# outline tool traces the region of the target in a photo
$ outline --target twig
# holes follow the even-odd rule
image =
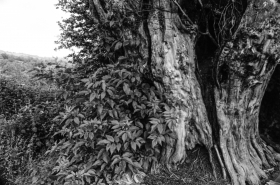
[[[217,177],[216,170],[215,166],[213,162],[213,157],[212,153],[211,148],[208,148],[209,157],[211,166],[213,171],[214,178],[217,180]]]
[[[187,17],[186,18],[191,25],[195,25],[194,24],[188,16],[189,15],[186,15],[186,14],[176,0],[173,0],[173,1],[180,10],[184,16],[185,17]]]
[[[180,179],[177,175],[172,172],[171,173],[170,171],[171,175],[170,177],[175,176],[175,177],[178,181]]]
[[[209,26],[208,19],[206,16],[206,32],[205,33],[201,32],[198,32],[203,35],[208,35],[212,42],[218,47],[220,47],[220,46],[216,40],[214,39],[212,35],[209,31]]]

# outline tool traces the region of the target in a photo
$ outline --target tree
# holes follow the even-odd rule
[[[9,59],[9,57],[6,53],[2,53],[1,55],[3,59]]]
[[[211,161],[213,153],[217,155],[225,178],[228,172],[233,185],[260,184],[260,178],[267,178],[264,170],[276,164],[275,157],[277,153],[260,138],[258,131],[258,118],[261,101],[270,78],[279,60],[279,3],[274,0],[228,0],[219,2],[212,0],[205,1],[197,0],[186,1],[166,0],[137,0],[133,1],[119,0],[83,0],[78,1],[61,1],[58,5],[64,10],[73,14],[60,25],[63,30],[60,41],[63,48],[78,47],[82,50],[73,56],[78,67],[77,73],[81,79],[106,66],[128,63],[133,64],[138,71],[144,75],[144,79],[157,89],[162,89],[166,93],[165,100],[171,104],[174,109],[172,114],[177,118],[171,129],[176,136],[165,141],[157,158],[169,168],[183,161],[185,157],[185,150],[194,148],[197,143],[203,145],[208,149]]]

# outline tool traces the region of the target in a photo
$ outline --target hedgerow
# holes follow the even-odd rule
[[[109,65],[98,70],[88,78],[81,79],[82,88],[72,99],[75,104],[67,106],[65,112],[56,117],[60,124],[61,130],[56,133],[62,135],[64,139],[54,145],[47,153],[49,156],[58,156],[55,165],[53,173],[57,178],[55,182],[58,184],[87,184],[98,183],[96,184],[112,183],[112,180],[118,180],[122,174],[129,171],[133,174],[139,174],[139,170],[144,171],[156,166],[162,145],[165,145],[167,140],[175,139],[171,132],[172,125],[176,120],[176,116],[170,102],[166,102],[166,95],[159,85],[149,84],[143,75],[136,70],[133,65]],[[42,179],[36,178],[35,184],[42,181]]]
[[[36,161],[39,156],[43,155],[46,150],[59,138],[52,136],[59,128],[52,119],[59,114],[59,110],[63,109],[62,101],[58,98],[55,91],[49,91],[41,90],[35,87],[23,86],[10,79],[0,78],[0,98],[1,102],[0,117],[0,164],[3,169],[4,167],[4,176],[11,182],[21,182],[23,177],[27,177],[30,169],[28,167]]]

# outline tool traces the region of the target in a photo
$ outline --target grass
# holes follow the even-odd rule
[[[217,179],[214,178],[212,169],[209,161],[209,157],[208,153],[206,149],[202,147],[197,147],[192,150],[187,152],[187,156],[185,161],[183,164],[179,165],[177,169],[173,170],[171,172],[162,169],[159,174],[149,174],[145,179],[144,184],[147,185],[225,185],[230,184],[230,182],[222,179],[220,168],[217,159],[214,159],[214,163],[217,171]]]
[[[172,172],[166,171],[168,170],[161,169],[159,174],[148,174],[145,179],[143,185],[231,185],[229,179],[225,180],[222,178],[222,174],[219,163],[217,158],[214,158],[214,164],[216,169],[217,175],[217,179],[215,179],[213,175],[213,171],[211,165],[209,161],[209,156],[207,150],[203,147],[199,146],[192,150],[187,152],[187,158],[183,164],[179,165],[177,169],[172,170]],[[269,179],[264,179],[260,182],[264,185],[270,180],[274,180],[280,173],[280,165],[275,167],[267,174]]]

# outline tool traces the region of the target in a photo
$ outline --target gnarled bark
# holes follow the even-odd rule
[[[273,0],[262,0],[248,1],[248,7],[237,30],[233,25],[228,32],[220,29],[220,33],[231,34],[232,38],[228,41],[214,43],[220,48],[219,55],[213,63],[217,69],[215,76],[216,86],[210,86],[214,94],[216,111],[217,124],[210,124],[200,86],[196,73],[196,60],[195,47],[198,31],[197,27],[175,0],[144,0],[143,3],[152,8],[147,11],[139,27],[139,32],[146,42],[142,44],[141,53],[147,61],[147,65],[154,79],[161,81],[162,85],[169,90],[173,100],[176,104],[176,113],[178,120],[172,131],[177,135],[177,140],[170,140],[163,150],[160,161],[168,166],[183,161],[186,154],[186,149],[193,149],[197,143],[204,145],[210,150],[217,141],[215,149],[222,165],[227,170],[233,185],[243,185],[247,183],[255,185],[260,184],[260,178],[267,178],[263,169],[275,164],[274,157],[274,151],[261,140],[258,133],[258,117],[260,104],[269,80],[278,62],[279,42],[279,35],[278,31],[279,21],[278,3]],[[102,20],[105,16],[98,0],[93,0],[91,6],[94,7],[92,13],[96,19]],[[212,125],[217,125],[218,134],[213,141]],[[186,18],[184,24],[180,18],[179,13]],[[207,34],[211,36],[212,41],[216,42],[207,28]],[[218,35],[216,39],[221,40],[223,35]],[[213,70],[206,70],[211,74]],[[204,5],[199,1],[202,7]]]
[[[266,174],[264,173],[263,169],[275,164],[273,153],[260,138],[258,128],[260,104],[270,78],[278,62],[277,52],[279,48],[278,44],[279,34],[275,26],[278,26],[279,21],[276,2],[272,1],[255,1],[246,11],[235,39],[227,44],[220,56],[220,68],[227,69],[221,76],[220,87],[215,89],[215,97],[219,130],[219,146],[228,172],[234,185],[245,185],[245,182],[253,185],[260,184],[260,178],[266,178]]]
[[[167,163],[176,163],[182,161],[185,155],[185,150],[194,148],[196,144],[202,144],[208,147],[212,147],[212,131],[207,116],[205,106],[202,99],[200,87],[195,74],[195,62],[194,41],[195,35],[188,33],[184,33],[178,30],[178,28],[174,22],[177,18],[177,15],[171,13],[171,1],[159,0],[154,2],[155,10],[150,16],[148,27],[151,39],[152,56],[151,60],[152,72],[156,78],[161,78],[165,87],[168,87],[172,96],[177,103],[178,109],[177,108],[178,122],[174,127],[174,131],[177,135],[177,140],[175,145],[166,147],[165,158],[168,160]],[[171,152],[172,149],[175,152]],[[162,9],[165,10],[163,13]],[[156,6],[161,5],[161,7]]]

